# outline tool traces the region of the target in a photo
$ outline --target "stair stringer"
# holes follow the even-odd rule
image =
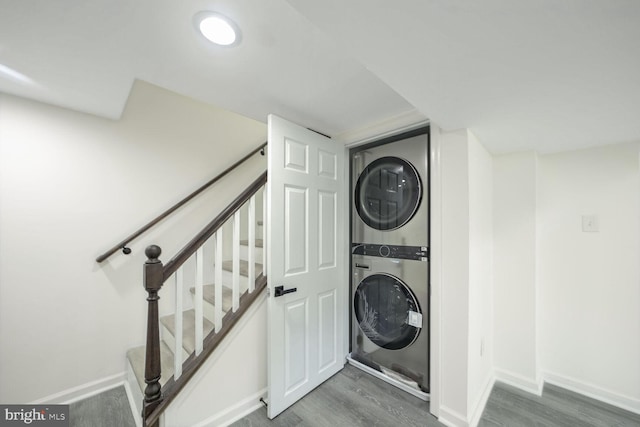
[[[169,405],[162,416],[164,427],[191,426],[197,427],[214,426],[225,426],[248,414],[261,406],[260,398],[266,396],[267,378],[267,302],[266,292],[256,300],[192,378]]]

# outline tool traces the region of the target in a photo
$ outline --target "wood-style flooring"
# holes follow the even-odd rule
[[[377,426],[381,427],[398,426],[445,426],[429,413],[429,404],[413,396],[350,365],[346,365],[344,369],[272,420],[267,419],[266,409],[262,408],[233,424],[232,427],[251,427],[272,426],[285,427],[302,426],[335,427],[358,426]]]
[[[265,408],[261,408],[235,423],[232,427],[251,427],[274,426],[282,427],[305,426],[314,427],[385,426],[445,426],[429,413],[429,404],[418,399],[348,364],[343,370],[273,420],[268,420]],[[640,427],[640,415],[635,414],[552,385],[546,385],[542,396],[538,397],[501,383],[495,384],[480,421],[479,427]]]
[[[233,424],[233,427],[259,427],[263,426],[302,427],[325,427],[377,426],[382,427],[420,426],[425,427],[445,426],[429,413],[429,404],[414,397],[348,364],[343,370],[273,420],[268,419],[264,407]],[[640,415],[629,412],[587,397],[550,385],[545,386],[543,395],[539,397],[497,382],[492,391],[478,427],[640,427]],[[136,427],[123,386],[118,387],[70,405],[70,427]]]
[[[131,408],[124,387],[120,386],[80,401],[70,404],[69,423],[70,427],[136,427]]]
[[[640,415],[629,412],[591,398],[549,384],[545,385],[542,396],[537,396],[522,391],[516,388],[500,383],[495,383],[478,427],[513,427],[528,426],[571,427],[640,427]]]

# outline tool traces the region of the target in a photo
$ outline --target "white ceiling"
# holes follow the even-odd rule
[[[525,150],[556,151],[640,139],[640,0],[547,0],[525,1],[501,0],[321,0],[153,0],[0,0],[0,63],[29,77],[30,82],[0,75],[0,91],[111,118],[120,117],[134,79],[140,79],[264,122],[271,111],[331,136],[354,130],[397,116],[421,114],[446,129],[469,128],[494,153]],[[218,48],[206,44],[194,29],[193,16],[200,10],[215,10],[232,18],[242,29],[242,42],[237,48]]]

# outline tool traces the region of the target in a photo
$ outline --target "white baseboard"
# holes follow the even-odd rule
[[[495,382],[495,375],[491,371],[485,380],[481,394],[472,410],[470,418],[469,427],[476,427],[479,422],[489,398]]]
[[[469,425],[467,421],[464,416],[449,408],[441,404],[440,408],[438,420],[441,423],[449,427],[468,427]]]
[[[640,399],[635,398],[623,395],[583,381],[550,372],[543,372],[543,377],[545,382],[583,395],[612,405],[640,415]]]
[[[267,391],[266,388],[239,402],[233,406],[198,423],[193,427],[220,427],[227,426],[237,421],[263,406],[259,399],[266,397]]]
[[[127,361],[127,378],[124,384],[125,389],[132,414],[137,427],[142,427],[142,404],[144,396],[139,386],[132,368],[128,360]]]
[[[536,381],[519,374],[502,369],[496,368],[494,371],[496,380],[517,388],[526,392],[534,394],[538,396],[542,395],[543,381]]]
[[[35,405],[47,403],[50,404],[70,404],[80,400],[85,399],[124,384],[125,380],[125,371],[114,375],[97,380],[68,389],[45,397],[31,403]]]

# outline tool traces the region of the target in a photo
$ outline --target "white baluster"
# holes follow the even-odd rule
[[[263,250],[262,269],[262,273],[264,277],[267,277],[267,232],[266,234],[267,226],[267,199],[268,197],[266,184],[263,188],[263,192],[262,194],[263,198],[262,227]]]
[[[240,214],[239,210],[235,212],[233,219],[233,258],[232,262],[233,268],[232,295],[232,306],[233,312],[237,311],[239,307],[239,302],[240,262]]]
[[[183,302],[183,286],[184,282],[183,277],[183,267],[180,267],[175,274],[175,305],[174,328],[175,332],[174,339],[174,374],[176,380],[182,375],[183,351]]]
[[[223,243],[223,229],[221,228],[214,234],[215,244],[215,267],[214,290],[215,312],[214,316],[215,322],[215,331],[219,332],[222,326],[222,265]]]
[[[248,263],[248,288],[249,294],[253,292],[255,288],[255,229],[256,225],[255,212],[255,195],[250,198],[248,206],[248,255],[247,259]]]
[[[194,307],[195,311],[195,352],[197,356],[202,352],[203,348],[203,296],[204,274],[204,250],[202,246],[196,251],[196,272],[195,295]]]

